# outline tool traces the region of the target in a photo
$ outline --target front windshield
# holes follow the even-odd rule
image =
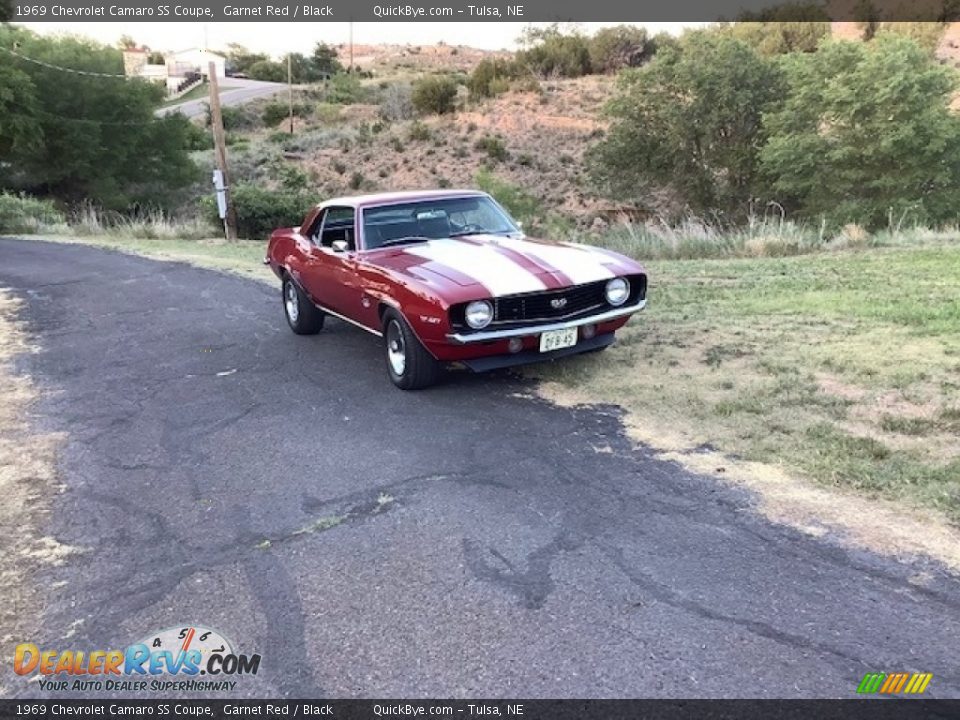
[[[363,210],[363,230],[366,250],[388,245],[477,234],[505,234],[519,232],[519,228],[499,206],[488,197],[479,196],[441,198],[367,208]]]

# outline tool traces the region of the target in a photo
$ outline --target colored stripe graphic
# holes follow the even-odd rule
[[[866,673],[855,691],[860,694],[898,694],[902,693],[909,694],[920,694],[924,692],[934,676],[930,673],[907,673]]]

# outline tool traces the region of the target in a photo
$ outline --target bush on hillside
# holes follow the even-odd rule
[[[365,91],[360,79],[355,73],[338,73],[328,80],[326,95],[326,102],[343,105],[349,105],[363,102],[365,97]]]
[[[624,24],[618,26],[602,28],[596,32],[589,42],[590,59],[592,68],[595,72],[615,72],[626,67],[638,67],[652,58],[655,48],[645,29],[637,26]]]
[[[509,80],[519,77],[519,69],[514,62],[500,58],[485,58],[474,69],[467,81],[467,88],[472,98],[480,98],[491,97],[509,87]]]
[[[529,27],[520,41],[527,47],[516,54],[516,64],[541,77],[579,77],[592,72],[589,44],[589,39],[576,29],[567,32],[557,23],[545,28]]]
[[[452,113],[456,108],[457,84],[452,78],[445,76],[427,76],[416,81],[413,88],[412,99],[413,105],[417,112],[424,114],[443,114]]]
[[[389,85],[382,90],[380,96],[380,117],[389,122],[396,122],[406,120],[414,117],[415,112],[413,103],[411,86],[405,83],[395,83]]]
[[[271,102],[266,105],[262,112],[262,118],[263,124],[267,127],[274,127],[284,120],[288,119],[290,111],[290,107],[288,103]],[[306,117],[311,114],[312,108],[309,104],[301,103],[295,103],[293,106],[293,114],[297,117]]]

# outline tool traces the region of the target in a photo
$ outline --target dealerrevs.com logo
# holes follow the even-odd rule
[[[41,690],[60,691],[232,691],[238,682],[232,677],[258,674],[261,658],[259,654],[246,655],[236,652],[233,644],[217,631],[199,626],[184,625],[151,634],[121,650],[95,650],[91,651],[43,649],[32,643],[21,643],[15,648],[14,671],[19,675],[36,679]]]

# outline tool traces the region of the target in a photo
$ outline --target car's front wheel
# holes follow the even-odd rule
[[[404,390],[413,390],[423,388],[436,383],[440,374],[440,364],[423,346],[401,314],[392,309],[386,311],[383,320],[383,334],[387,368],[391,381],[398,387]]]
[[[318,333],[324,326],[324,313],[318,308],[313,303],[292,279],[288,276],[283,279],[282,294],[284,312],[288,323],[293,332],[299,335],[310,335]]]

